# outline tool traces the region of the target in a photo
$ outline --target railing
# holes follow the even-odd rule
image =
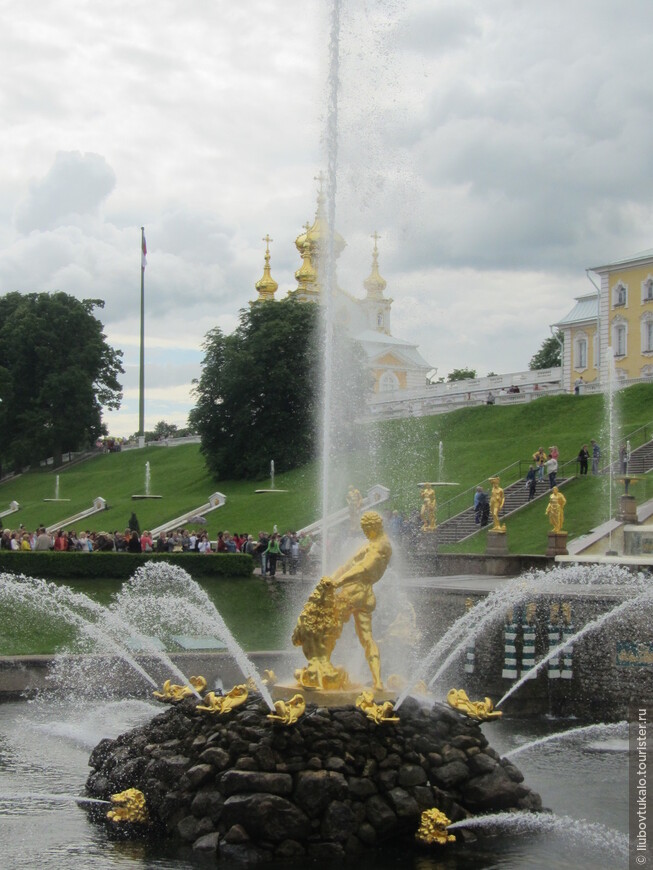
[[[466,510],[473,506],[473,496],[477,487],[486,485],[490,478],[496,476],[501,478],[501,483],[504,489],[512,484],[524,479],[533,459],[521,459],[492,474],[448,500],[438,503],[438,521],[441,523]],[[653,421],[621,436],[621,440],[631,442],[631,451],[649,442],[653,436]],[[558,465],[558,477],[565,478],[579,474],[580,464],[577,456]],[[611,464],[608,458],[604,465],[600,466],[599,472],[607,472]],[[591,461],[591,453],[589,459]]]
[[[487,485],[488,480],[492,477],[500,477],[504,487],[516,482],[523,477],[522,467],[525,460],[519,460],[504,468],[491,474],[482,480],[452,498],[438,504],[437,515],[439,524],[466,510],[473,507],[473,496],[478,486]]]
[[[473,496],[477,487],[486,485],[491,477],[499,477],[504,489],[516,483],[525,479],[527,471],[533,463],[533,459],[521,459],[501,470],[489,475],[483,480],[444,502],[438,504],[438,519],[441,523],[466,510],[473,507]],[[576,457],[559,465],[558,472],[559,477],[565,478],[577,473],[576,467],[579,463]]]

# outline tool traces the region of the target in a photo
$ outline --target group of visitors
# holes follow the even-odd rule
[[[533,461],[526,476],[526,480],[529,491],[528,500],[530,501],[535,495],[537,482],[543,482],[545,472],[548,476],[549,486],[551,490],[556,484],[556,480],[558,469],[558,462],[559,452],[556,444],[549,447],[547,453],[541,445],[535,452],[532,458]]]
[[[600,448],[595,439],[590,439],[591,451],[586,444],[583,444],[580,450],[577,458],[580,468],[580,475],[587,475],[590,458],[591,458],[592,475],[596,475],[599,471],[599,462],[601,454]]]
[[[155,542],[150,532],[146,530],[141,533],[135,530],[128,528],[121,532],[117,530],[110,532],[85,530],[78,533],[74,529],[68,530],[60,529],[53,534],[47,532],[45,527],[41,526],[34,531],[29,531],[20,526],[18,530],[5,529],[0,536],[0,549],[8,550],[74,552],[128,552],[133,553],[154,552],[211,552],[211,545],[207,534],[181,529],[177,531],[160,534]]]
[[[288,531],[283,534],[259,532],[257,538],[247,533],[232,534],[228,531],[219,531],[214,545],[206,531],[197,532],[183,528],[161,533],[155,539],[148,530],[141,532],[128,528],[121,532],[117,530],[111,532],[81,531],[59,529],[55,534],[49,534],[43,525],[34,531],[28,531],[21,526],[16,530],[5,529],[0,535],[0,549],[19,551],[94,552],[100,551],[138,553],[184,552],[205,554],[214,553],[248,553],[260,561],[262,574],[275,578],[277,565],[281,565],[283,573],[295,574],[300,566],[317,561],[319,557],[319,546],[309,535],[298,536],[295,531]]]

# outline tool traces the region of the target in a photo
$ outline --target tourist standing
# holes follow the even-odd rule
[[[547,457],[543,447],[539,447],[537,451],[533,455],[533,460],[537,468],[538,476],[538,480],[543,481],[544,475],[544,467],[547,461]]]
[[[274,579],[276,572],[277,559],[282,555],[281,552],[279,540],[279,535],[275,533],[269,539],[266,551],[269,576]]]
[[[556,484],[556,478],[558,467],[558,463],[556,458],[549,454],[549,457],[546,463],[546,468],[548,476],[550,488],[551,490]]]
[[[591,439],[592,451],[592,474],[594,475],[598,474],[599,470],[599,462],[601,453],[600,448],[598,444],[595,439]]]
[[[536,490],[536,471],[535,466],[531,464],[527,473],[526,478],[526,483],[528,490],[528,502],[534,498]]]
[[[484,502],[487,502],[487,497],[482,487],[477,485],[473,503],[475,518],[475,523],[480,525],[482,516]]]
[[[39,527],[34,549],[38,551],[50,551],[53,547],[53,540],[46,532],[45,527]]]
[[[580,450],[577,458],[580,466],[580,475],[587,475],[588,469],[589,456],[589,452],[586,444],[583,444]]]

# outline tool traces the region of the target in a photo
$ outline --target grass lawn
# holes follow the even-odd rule
[[[389,507],[407,514],[420,507],[418,482],[442,479],[460,484],[458,488],[438,491],[439,521],[467,507],[473,498],[468,489],[512,465],[502,476],[503,486],[524,475],[535,448],[558,445],[561,465],[576,456],[582,444],[595,437],[606,452],[607,438],[603,395],[544,397],[522,405],[472,407],[437,416],[383,422],[360,427],[360,440],[332,465],[339,481],[337,499],[343,507],[349,483],[363,491],[380,482],[392,491]],[[255,533],[261,530],[300,528],[319,517],[319,467],[317,463],[275,476],[275,487],[287,492],[255,494],[255,490],[269,488],[269,481],[215,481],[208,475],[198,444],[172,448],[153,447],[102,456],[66,470],[29,473],[0,485],[0,506],[15,499],[23,506],[20,512],[4,520],[11,527],[22,522],[26,528],[54,524],[91,504],[94,496],[106,498],[111,510],[85,520],[84,527],[107,530],[124,529],[133,510],[142,529],[156,526],[206,502],[216,489],[228,496],[226,506],[208,516],[208,532],[213,537],[221,530]],[[568,501],[565,526],[572,536],[582,534],[608,516],[607,483],[589,480],[574,482],[566,491]],[[622,438],[648,424],[648,437],[653,436],[653,385],[640,384],[618,392],[614,404]],[[523,511],[510,520],[509,545],[513,552],[542,552],[546,545],[543,502]],[[151,465],[151,491],[162,499],[132,502],[131,495],[144,492],[145,461]],[[72,499],[60,505],[42,500],[54,496],[55,474],[60,474],[60,496]],[[633,490],[638,502],[653,497],[648,479]],[[483,534],[461,545],[465,553],[484,549]],[[440,478],[440,441],[444,463]],[[633,447],[642,441],[633,438]]]

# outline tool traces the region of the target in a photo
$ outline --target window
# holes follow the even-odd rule
[[[614,355],[617,357],[622,357],[626,355],[626,340],[627,336],[626,331],[626,326],[623,324],[617,324],[613,330],[613,339]]]
[[[399,389],[399,381],[395,373],[390,371],[386,371],[381,376],[379,380],[379,392],[390,392]]]
[[[642,284],[642,302],[649,302],[653,301],[653,277],[649,275],[646,280]]]
[[[645,354],[653,354],[653,314],[648,312],[641,318],[641,351]]]
[[[378,312],[377,317],[377,326],[381,327],[384,325],[384,321],[383,312]]]
[[[617,307],[626,306],[627,302],[627,289],[624,284],[620,282],[613,289],[613,307]]]
[[[575,339],[575,352],[574,367],[576,371],[587,369],[587,355],[588,345],[587,338],[583,333]]]

